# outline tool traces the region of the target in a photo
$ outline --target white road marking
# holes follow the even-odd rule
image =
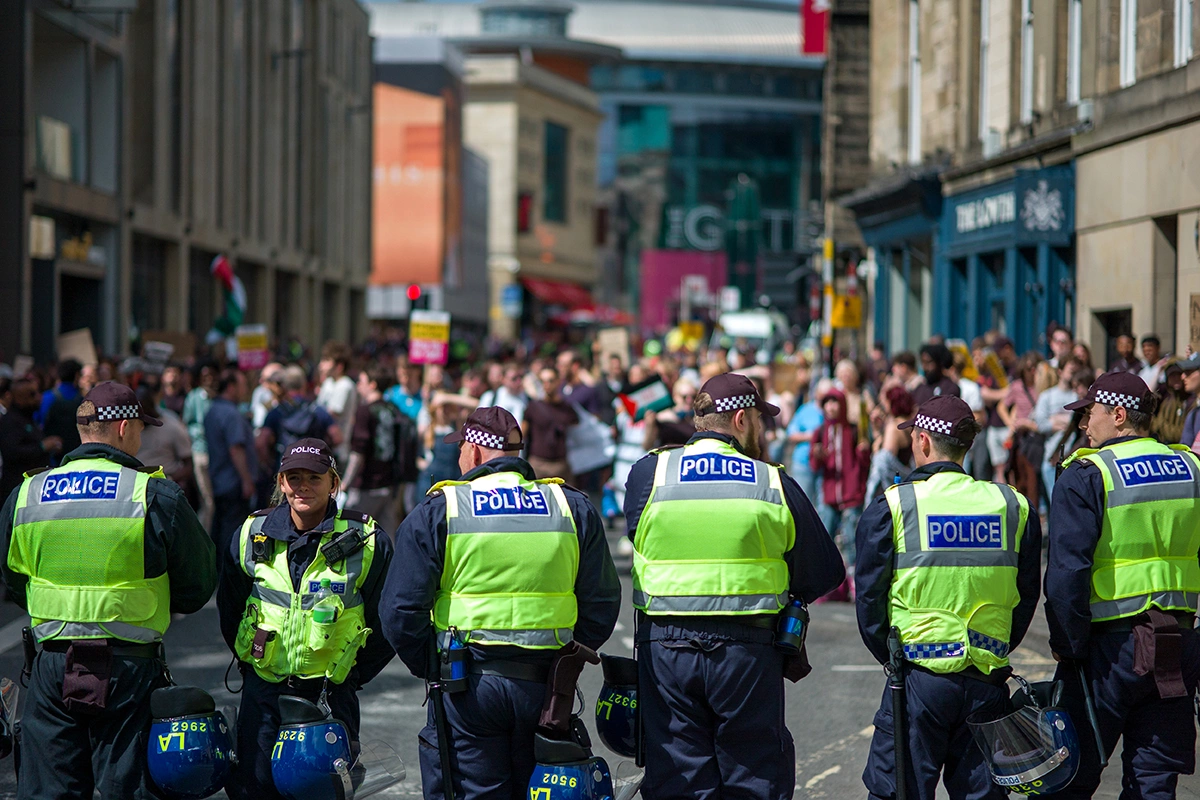
[[[631,652],[635,649],[634,646],[635,643],[633,637],[622,637],[621,641],[624,647]]]
[[[614,631],[621,631],[625,630],[625,626],[618,620],[615,624]]]
[[[842,767],[838,764],[820,773],[807,781],[803,787],[807,790],[811,789],[824,779],[840,772]]]
[[[879,665],[835,665],[831,667],[831,671],[836,672],[874,672],[878,671],[882,672],[882,667]]]

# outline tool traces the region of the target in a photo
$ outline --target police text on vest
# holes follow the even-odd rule
[[[928,530],[928,545],[930,549],[941,548],[969,548],[1002,549],[1002,517],[998,515],[932,515],[927,518]]]
[[[484,491],[472,490],[472,503],[475,516],[517,515],[530,515],[549,516],[549,509],[544,495],[538,491],[528,491],[521,487],[499,487]]]
[[[103,471],[87,471],[62,474],[50,474],[45,477],[39,501],[44,502],[53,502],[71,500],[116,499],[120,477],[118,473]]]
[[[1125,487],[1163,483],[1183,483],[1192,481],[1192,475],[1184,457],[1179,454],[1152,454],[1116,460],[1117,470]]]
[[[684,482],[732,481],[756,483],[756,463],[751,459],[715,454],[698,454],[681,457],[679,481]]]

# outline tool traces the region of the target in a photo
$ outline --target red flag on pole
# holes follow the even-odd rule
[[[801,52],[805,55],[825,56],[827,52],[827,41],[831,4],[831,0],[802,0],[801,7]]]

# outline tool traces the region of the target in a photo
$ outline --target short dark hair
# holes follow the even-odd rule
[[[1148,343],[1152,343],[1157,346],[1161,347],[1161,342],[1159,338],[1156,334],[1151,333],[1143,336],[1141,342],[1142,346]]]
[[[346,344],[336,341],[329,341],[322,347],[322,358],[330,360],[348,369],[352,354],[350,349]]]
[[[920,352],[921,356],[927,356],[937,365],[943,370],[947,370],[951,368],[953,364],[953,358],[950,350],[943,344],[935,342],[929,342],[921,347]]]
[[[897,353],[893,358],[893,364],[901,364],[906,366],[915,371],[917,362],[916,357],[912,352],[907,350]]]
[[[396,383],[394,370],[391,369],[378,362],[374,362],[364,371],[369,382],[375,384],[378,391],[383,392],[390,388]]]
[[[1126,409],[1128,422],[1137,433],[1146,433],[1150,430],[1154,415],[1152,410],[1147,410],[1135,411],[1130,409]],[[1151,402],[1150,406],[1157,406],[1157,402]]]
[[[971,419],[959,425],[969,425],[968,429],[971,433],[970,439],[965,442],[960,438],[930,431],[922,428],[921,432],[927,434],[938,452],[956,462],[961,462],[971,448],[974,439],[982,429],[977,420]]]
[[[216,385],[216,392],[218,395],[223,394],[231,385],[235,385],[242,374],[237,368],[227,367],[221,371],[218,377]]]
[[[65,384],[75,384],[79,377],[82,367],[81,363],[77,360],[73,358],[68,358],[59,362],[57,366],[57,376],[58,380]]]

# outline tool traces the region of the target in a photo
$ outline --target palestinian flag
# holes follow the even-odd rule
[[[213,322],[213,329],[223,337],[231,337],[244,319],[247,306],[247,295],[243,284],[234,274],[232,266],[226,256],[218,255],[210,263],[210,272],[222,287],[223,301],[223,313]]]
[[[618,395],[618,399],[626,411],[635,422],[641,421],[647,412],[655,412],[671,408],[673,404],[672,397],[666,386],[660,378],[656,376],[635,385],[625,387],[624,391]]]

